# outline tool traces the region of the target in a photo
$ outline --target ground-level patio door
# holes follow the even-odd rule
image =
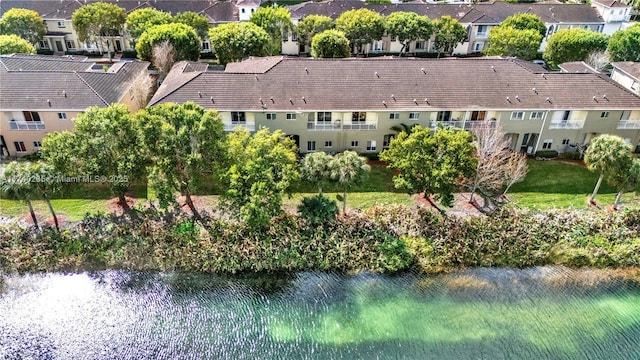
[[[539,135],[538,133],[525,133],[521,145],[520,151],[521,153],[525,153],[529,155],[533,154],[535,150],[535,148]]]

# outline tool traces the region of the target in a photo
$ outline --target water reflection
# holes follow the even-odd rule
[[[350,276],[331,273],[306,273],[263,276],[250,275],[229,277],[213,275],[111,271],[76,274],[33,274],[5,276],[2,282],[5,290],[0,296],[0,359],[388,359],[463,358],[486,359],[514,358],[549,359],[640,359],[640,287],[634,279],[619,272],[575,271],[553,266],[523,270],[501,269],[478,269],[431,277],[414,274],[404,274],[390,277],[366,273]]]

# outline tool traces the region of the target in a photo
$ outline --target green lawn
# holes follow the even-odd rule
[[[545,161],[529,160],[529,174],[524,181],[513,186],[508,195],[513,201],[516,207],[544,209],[553,208],[585,208],[598,176],[582,166],[558,161]],[[406,194],[395,189],[392,182],[393,172],[380,164],[373,164],[371,171],[366,180],[349,191],[347,202],[347,207],[364,209],[376,205],[397,204],[414,205],[413,200]],[[111,196],[107,187],[92,184],[73,186],[62,198],[51,201],[56,211],[72,220],[82,219],[86,213],[104,212],[108,211],[106,202]],[[29,210],[23,202],[0,199],[0,215],[14,217],[26,214]],[[318,190],[307,183],[301,183],[295,189],[295,195],[290,199],[285,199],[285,206],[294,209],[303,196],[312,196]],[[202,189],[199,193],[209,195],[200,199],[200,206],[216,207],[217,196],[207,194],[216,194],[220,191],[210,184]],[[613,204],[615,197],[615,190],[607,184],[603,184],[597,197],[598,203],[604,206]],[[141,184],[134,187],[133,195],[140,199],[153,198],[153,192]],[[325,186],[324,191],[326,196],[335,199],[337,194],[343,191],[336,184]],[[623,203],[640,206],[640,196],[633,194],[624,194]],[[48,210],[44,201],[33,201],[36,211],[48,218]]]

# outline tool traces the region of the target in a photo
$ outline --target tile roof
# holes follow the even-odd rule
[[[640,62],[614,62],[610,64],[614,67],[624,72],[639,81],[640,81]]]
[[[500,23],[509,16],[519,13],[532,13],[540,16],[543,21],[547,23],[605,23],[596,9],[586,4],[538,3],[519,3],[513,4],[500,1],[488,3],[468,4],[437,4],[415,3],[385,4],[370,4],[365,2],[338,0],[326,0],[321,2],[306,2],[288,7],[294,19],[301,19],[310,14],[316,14],[328,16],[334,19],[347,10],[365,8],[378,12],[383,15],[388,15],[393,12],[400,11],[408,11],[427,16],[432,19],[438,18],[447,15],[464,23],[495,24]]]
[[[587,64],[583,61],[577,61],[573,62],[569,62],[563,63],[557,66],[564,72],[573,73],[599,73],[593,68]]]
[[[276,65],[263,73],[240,73],[220,72],[182,73],[181,68],[175,66],[150,103],[194,101],[207,108],[216,108],[222,111],[262,111],[263,102],[270,111],[320,111],[324,110],[345,111],[359,110],[382,111],[388,110],[417,111],[429,111],[463,109],[495,110],[506,109],[640,109],[640,98],[607,78],[597,74],[551,73],[544,71],[533,71],[520,61],[509,59],[419,59],[403,58],[349,59],[282,58]],[[259,58],[248,62],[262,62]]]
[[[90,106],[97,105],[101,106],[119,102],[131,85],[131,81],[139,74],[145,71],[150,64],[146,62],[127,62],[117,63],[111,71],[92,71],[93,62],[54,58],[49,59],[9,56],[0,56],[0,109],[6,110],[17,109],[29,109],[36,110],[49,109],[82,110]]]
[[[623,8],[630,7],[630,5],[627,5],[617,0],[593,0],[593,3],[596,3],[603,6],[613,8]]]

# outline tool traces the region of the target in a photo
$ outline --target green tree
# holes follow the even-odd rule
[[[14,8],[8,10],[4,13],[0,22],[0,33],[6,35],[12,34],[16,35],[32,44],[34,44],[43,39],[46,32],[46,27],[43,20],[36,11],[18,8]]]
[[[179,23],[170,23],[172,24],[157,25],[150,28],[141,35],[136,46],[136,50],[139,58],[147,61],[152,59],[153,51],[154,47],[161,44],[166,40],[172,46],[175,52],[175,61],[187,60],[194,61],[198,61],[201,49],[201,42],[195,30],[191,27],[187,25]]]
[[[270,36],[271,42],[269,52],[270,50],[270,55],[279,54],[281,51],[283,37],[283,33],[288,33],[289,29],[293,29],[293,25],[291,21],[291,16],[289,10],[283,7],[273,6],[271,7],[261,7],[252,14],[250,21],[266,31],[266,33]]]
[[[343,32],[336,30],[326,30],[321,33],[315,35],[312,40],[311,47],[311,55],[315,58],[345,58],[350,56],[349,40],[345,36]]]
[[[582,61],[586,60],[589,54],[593,52],[606,50],[607,46],[608,38],[605,34],[584,29],[578,28],[572,29],[563,29],[553,34],[549,39],[543,55],[544,60],[552,66],[556,66],[562,63],[572,61]]]
[[[420,16],[412,12],[392,12],[386,19],[386,24],[387,34],[392,37],[395,37],[403,46],[400,52],[401,56],[403,52],[408,51],[410,42],[420,39],[429,39],[435,29],[427,16]]]
[[[76,32],[80,42],[95,42],[100,45],[99,40],[106,40],[109,59],[111,62],[111,49],[113,37],[120,35],[126,22],[126,10],[114,4],[101,2],[94,3],[82,6],[72,13],[72,25]]]
[[[249,56],[265,56],[269,54],[270,38],[268,34],[261,28],[253,23],[250,22],[246,23],[230,23],[220,25],[209,30],[209,36],[210,42],[216,54],[219,63],[224,65],[229,62],[238,61]]]
[[[607,48],[607,53],[609,54],[611,61],[629,61],[640,62],[640,23],[623,30],[616,31],[611,37]]]
[[[324,152],[316,152],[305,155],[301,162],[301,175],[304,180],[313,184],[318,187],[320,196],[322,194],[322,188],[325,183],[330,180],[331,174],[331,163],[333,160],[332,156]]]
[[[322,31],[333,29],[335,25],[332,19],[327,16],[319,15],[313,15],[313,14],[305,17],[297,23],[296,31],[299,44],[304,45],[310,46],[312,39],[315,35],[324,32]]]
[[[520,30],[534,30],[540,34],[541,38],[545,37],[547,31],[546,26],[539,16],[534,14],[520,13],[507,17],[498,27],[508,28],[512,28]]]
[[[5,166],[4,171],[0,176],[0,189],[7,198],[24,201],[28,206],[32,220],[37,230],[39,228],[38,221],[34,210],[31,201],[36,196],[36,189],[31,178],[31,173],[30,169],[31,165],[29,162],[19,162],[13,161]]]
[[[621,172],[624,173],[628,170],[631,154],[631,146],[624,141],[624,139],[614,135],[602,135],[595,138],[586,150],[584,160],[589,170],[600,174],[600,175],[590,199],[590,203],[594,203],[598,191],[601,184],[604,179],[611,180],[616,183],[616,178],[622,177]]]
[[[333,159],[330,164],[331,178],[343,187],[343,193],[341,201],[343,202],[343,213],[346,212],[347,192],[350,188],[363,180],[370,170],[370,166],[366,162],[366,158],[359,156],[355,151],[344,151],[344,152],[337,154]]]
[[[186,12],[181,12],[175,15],[172,22],[188,25],[195,29],[196,33],[200,38],[202,40],[207,38],[210,25],[206,16],[190,11],[184,11]]]
[[[12,35],[0,35],[0,54],[11,54],[15,53],[24,54],[30,54],[35,53],[35,49],[32,44],[16,35],[10,34]]]
[[[31,163],[31,165],[28,169],[35,191],[46,203],[52,216],[56,230],[60,232],[59,222],[56,214],[50,200],[52,195],[61,189],[62,183],[57,177],[59,175],[52,166],[42,161]]]
[[[192,196],[200,185],[206,180],[211,181],[223,165],[226,158],[224,149],[225,139],[224,127],[220,116],[216,110],[206,110],[191,101],[182,104],[168,103],[140,110],[136,115],[144,152],[151,162],[149,177],[150,182],[157,195],[161,207],[165,209],[171,204],[175,204],[175,197],[176,191],[185,197],[185,203],[189,208],[196,219],[202,219],[193,202]]]
[[[133,38],[138,39],[145,31],[153,26],[167,24],[171,23],[172,17],[170,13],[151,8],[140,8],[142,9],[137,9],[128,14],[126,18],[126,29]]]
[[[383,37],[385,30],[384,18],[379,13],[364,8],[360,9],[344,11],[336,20],[336,29],[343,32],[352,45],[354,46],[357,53],[362,52],[363,45],[370,43],[375,40],[379,40]]]
[[[404,189],[412,193],[424,193],[424,198],[430,201],[431,195],[435,195],[435,199],[440,201],[444,206],[451,206],[456,185],[460,180],[473,176],[477,161],[474,156],[474,148],[471,133],[458,129],[447,129],[441,128],[433,132],[426,128],[418,127],[410,133],[401,132],[395,140],[391,142],[389,149],[383,151],[380,155],[380,159],[387,162],[390,168],[399,170],[399,174],[395,175],[393,179],[395,187],[399,189]]]
[[[434,21],[435,31],[434,47],[438,50],[438,54],[442,53],[451,54],[455,48],[459,43],[463,42],[467,35],[465,28],[455,19],[454,19],[449,16],[442,16],[441,18]]]
[[[141,179],[144,175],[144,159],[141,149],[139,135],[136,125],[128,108],[122,104],[113,104],[105,108],[94,106],[89,108],[74,119],[74,127],[72,131],[51,133],[44,137],[41,151],[43,159],[63,175],[87,177],[94,181],[106,182],[113,194],[118,197],[120,205],[126,209],[127,205],[125,195],[133,183]]]
[[[620,166],[616,171],[613,176],[609,177],[608,183],[613,186],[618,190],[614,204],[614,209],[618,210],[622,196],[625,192],[630,191],[640,192],[640,159],[635,159],[630,155],[618,166]]]
[[[489,45],[482,51],[486,55],[494,55],[514,57],[526,60],[530,60],[535,59],[543,37],[537,31],[528,29],[521,30],[511,27],[506,27],[498,26],[491,30],[488,37]]]
[[[299,166],[296,158],[297,148],[294,141],[279,130],[272,133],[264,128],[252,135],[245,129],[239,129],[228,136],[227,147],[232,163],[224,177],[228,188],[224,196],[226,206],[234,213],[247,222],[251,227],[258,228],[266,226],[270,221],[272,217],[282,213],[282,198],[284,194],[290,193],[292,185],[299,180]]]

